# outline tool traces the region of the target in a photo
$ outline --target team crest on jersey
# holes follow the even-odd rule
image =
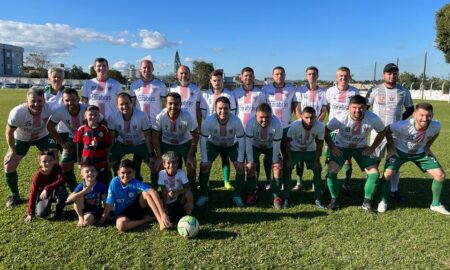
[[[383,96],[378,96],[378,102],[381,103],[385,103],[385,97]]]
[[[89,136],[88,132],[84,132],[83,135],[83,137],[88,137]]]
[[[351,128],[350,127],[346,127],[345,130],[345,132],[350,132],[351,130]]]
[[[366,134],[369,130],[369,127],[368,126],[364,126],[364,131]]]
[[[104,133],[100,131],[98,134],[99,137],[103,137],[104,135]]]
[[[286,92],[284,94],[285,98],[288,98],[289,94],[290,93]]]
[[[392,101],[390,102],[395,101],[395,96],[389,96],[389,101]]]
[[[128,195],[129,198],[133,198],[134,197],[134,193],[130,192]]]
[[[230,135],[233,131],[233,129],[229,129],[228,132]]]

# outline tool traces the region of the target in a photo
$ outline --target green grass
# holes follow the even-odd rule
[[[224,190],[221,183],[220,161],[216,161],[211,178],[211,189],[209,207],[196,213],[200,219],[201,230],[197,238],[189,240],[181,238],[175,230],[160,232],[157,225],[153,223],[127,233],[118,233],[111,222],[105,226],[82,229],[76,227],[76,217],[70,205],[66,209],[67,218],[62,221],[36,219],[28,226],[23,221],[26,215],[26,203],[11,210],[5,209],[4,204],[8,192],[4,183],[0,187],[0,269],[118,269],[217,268],[272,269],[276,268],[311,269],[450,269],[449,249],[450,245],[450,218],[430,211],[428,207],[431,201],[431,179],[411,164],[402,167],[400,189],[409,201],[405,203],[391,202],[389,212],[376,215],[366,213],[361,208],[363,189],[363,174],[356,170],[352,181],[353,197],[342,197],[343,210],[332,212],[312,207],[312,191],[292,195],[293,207],[287,210],[277,211],[271,207],[271,194],[260,193],[260,206],[239,209],[232,206],[232,193]],[[450,144],[447,138],[450,131],[450,105],[443,102],[432,102],[435,107],[435,118],[441,120],[443,129],[433,149],[445,170],[449,167],[449,154]],[[28,197],[31,178],[38,166],[36,159],[36,149],[32,149],[18,168],[21,197]],[[5,124],[10,109],[25,99],[25,91],[1,90],[0,111],[2,128]],[[450,208],[450,186],[446,184],[443,190],[442,202]],[[7,149],[4,136],[0,140],[0,156],[4,156]],[[312,175],[308,172],[305,176],[309,187]],[[144,175],[148,179],[148,169],[143,169]]]

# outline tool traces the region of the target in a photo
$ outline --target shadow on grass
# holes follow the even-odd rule
[[[239,234],[235,232],[234,232],[219,230],[200,229],[199,233],[196,237],[196,239],[200,239],[215,240],[221,240],[230,238],[234,238],[238,236]]]

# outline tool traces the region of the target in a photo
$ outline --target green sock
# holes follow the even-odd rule
[[[314,193],[314,199],[316,200],[320,199],[321,193],[321,188],[322,190],[321,183],[321,171],[319,170],[314,170],[313,175]]]
[[[222,168],[224,180],[224,182],[229,182],[230,176],[230,165],[229,161],[223,161],[222,164]]]
[[[439,206],[440,204],[440,198],[443,185],[443,181],[433,180],[432,185],[432,193],[433,195],[432,206]]]
[[[329,192],[330,192],[332,198],[337,198],[339,194],[339,189],[340,189],[338,180],[337,179],[337,173],[334,173],[328,172],[327,177],[327,183],[329,188]]]
[[[280,195],[280,188],[282,179],[274,178],[271,183],[272,192],[273,196],[273,198],[279,197]]]
[[[235,196],[240,196],[243,186],[245,178],[245,175],[243,174],[236,174],[235,182],[234,186],[235,190]]]
[[[272,164],[270,159],[266,157],[265,157],[263,161],[264,170],[266,175],[266,179],[267,181],[271,181],[272,177]]]
[[[11,195],[19,197],[18,180],[18,176],[17,171],[12,171],[14,172],[6,173],[5,174],[5,181],[9,189]]]
[[[77,185],[77,181],[73,170],[71,170],[64,173],[64,176],[66,180],[67,185],[70,191],[73,192],[75,189]]]
[[[257,182],[256,177],[248,177],[247,175],[247,187],[250,192],[251,190],[251,192],[256,190]]]
[[[210,172],[206,172],[208,173],[200,173],[199,177],[200,187],[200,193],[203,197],[204,196],[208,197],[208,187]]]
[[[366,199],[372,199],[376,188],[378,179],[379,177],[379,173],[369,173],[368,175],[367,173],[367,178],[366,183],[364,189],[365,196],[363,197]]]
[[[389,199],[390,189],[391,186],[390,181],[386,181],[383,177],[382,180],[381,199],[383,202],[387,204]]]
[[[296,165],[297,182],[297,185],[303,185],[302,176],[303,176],[304,168],[304,163],[302,162],[298,162]]]
[[[344,175],[345,173],[344,185],[349,185],[350,183],[350,181],[352,173],[352,165],[350,164],[344,164],[343,167]]]

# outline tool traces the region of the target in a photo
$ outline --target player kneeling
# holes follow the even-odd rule
[[[162,155],[163,164],[164,170],[159,171],[158,185],[162,187],[162,193],[163,201],[169,217],[172,222],[177,222],[180,217],[186,215],[191,215],[193,207],[193,197],[188,179],[184,172],[180,169],[178,169],[178,157],[172,150]],[[184,213],[180,216],[179,212],[180,208],[184,209]]]
[[[66,203],[74,203],[74,209],[78,217],[78,222],[77,226],[82,227],[86,227],[94,224],[101,217],[107,194],[108,189],[103,182],[97,180],[98,174],[94,164],[89,163],[85,163],[81,165],[80,173],[83,180],[68,197]]]
[[[109,186],[105,209],[99,222],[101,225],[109,217],[112,210],[115,206],[114,212],[116,216],[116,226],[119,231],[124,231],[129,230],[156,219],[158,222],[161,230],[168,228],[172,226],[156,190],[152,188],[149,184],[143,183],[135,178],[134,164],[131,160],[125,159],[120,163],[117,176],[112,179]],[[153,217],[151,212],[153,212]]]

